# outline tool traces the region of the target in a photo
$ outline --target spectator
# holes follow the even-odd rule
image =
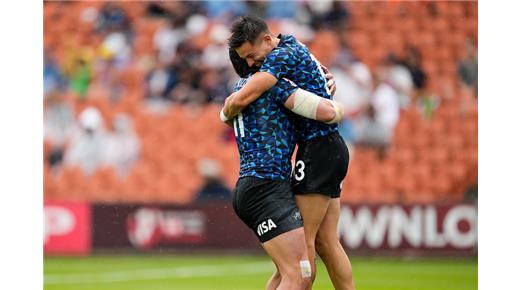
[[[87,93],[92,79],[92,74],[90,66],[84,58],[78,58],[76,64],[70,76],[70,82],[69,84],[72,91],[74,92],[82,99],[86,98]]]
[[[416,104],[420,109],[423,115],[426,119],[430,119],[433,115],[434,111],[438,108],[440,102],[437,96],[427,92],[425,88],[425,84],[427,77],[421,65],[421,54],[417,48],[411,45],[407,45],[406,51],[406,55],[402,62],[402,63],[409,71],[411,75],[414,87],[416,91]]]
[[[357,141],[359,145],[368,147],[383,151],[387,148],[391,141],[391,131],[387,129],[385,125],[376,119],[376,113],[374,107],[370,104],[366,112],[360,119],[358,123],[357,130]]]
[[[247,0],[243,2],[245,2],[247,9],[247,13],[245,14],[253,15],[257,16],[261,18],[266,18],[266,14],[268,6],[266,1],[250,0]]]
[[[423,95],[419,95],[419,97],[417,101],[417,104],[419,108],[422,113],[424,118],[428,119],[432,118],[434,113],[436,110],[440,105],[440,99],[438,96],[430,94],[421,94]]]
[[[356,142],[356,136],[353,127],[358,120],[362,111],[367,107],[370,101],[370,96],[372,89],[372,79],[371,74],[367,66],[363,63],[352,58],[343,58],[339,57],[335,62],[335,66],[330,69],[335,77],[337,86],[337,90],[334,99],[344,105],[345,111],[345,119],[341,121],[339,125],[340,129],[340,133],[347,142]]]
[[[51,144],[57,146],[64,146],[65,144],[72,134],[74,121],[74,114],[72,106],[67,102],[65,94],[62,92],[54,90],[48,94],[46,101],[44,115],[44,139]]]
[[[181,42],[185,40],[186,36],[186,30],[183,23],[181,19],[177,18],[173,18],[167,26],[161,28],[155,33],[154,38],[154,47],[158,50],[159,56],[159,61],[167,65],[172,63],[175,57],[176,53],[177,47]]]
[[[63,89],[66,83],[63,75],[51,51],[46,50],[44,53],[44,69],[43,73],[44,89],[44,96],[47,96],[50,92],[54,92],[55,90],[59,90]]]
[[[218,70],[220,71],[210,69],[206,71],[201,79],[200,84],[201,89],[202,89],[207,97],[205,99],[206,101],[218,103],[223,103],[226,97],[233,92],[229,90],[226,82],[227,80],[222,70]]]
[[[350,18],[350,14],[346,6],[340,1],[327,0],[323,1],[312,1],[306,2],[305,6],[307,10],[310,15],[310,23],[311,27],[315,30],[319,30],[325,28],[335,29],[340,31],[347,26]]]
[[[411,75],[414,87],[419,93],[419,95],[422,95],[425,84],[427,77],[421,65],[421,55],[418,49],[412,45],[408,45],[406,49],[406,55],[402,62],[404,66],[408,69]]]
[[[73,131],[74,119],[72,106],[66,101],[65,96],[61,91],[54,90],[49,93],[45,102],[44,121],[44,140],[51,145],[51,151],[48,156],[45,157],[51,166],[52,170],[55,171],[60,167],[64,152],[65,145]]]
[[[125,176],[134,163],[138,160],[140,148],[140,141],[133,128],[131,118],[125,114],[119,114],[114,117],[113,126],[114,131],[108,136],[106,147],[106,159],[107,165],[114,167],[121,177]]]
[[[378,77],[379,83],[372,96],[370,104],[373,108],[375,121],[382,126],[388,139],[392,139],[393,131],[399,119],[400,107],[399,100],[400,98],[398,93],[393,84],[389,82],[390,73],[386,64],[384,64],[378,68]]]
[[[112,2],[106,2],[106,4],[102,7],[100,11],[96,22],[95,29],[97,32],[104,33],[116,31],[120,31],[126,34],[130,34],[131,30],[130,22],[124,10],[116,4]]]
[[[111,62],[115,68],[124,68],[130,63],[131,59],[131,45],[129,40],[123,32],[119,31],[113,31],[105,37],[101,46],[101,56],[107,61]]]
[[[52,174],[56,175],[59,171],[59,167],[60,168],[63,161],[64,148],[62,147],[53,147],[49,153],[45,158],[50,167]]]
[[[162,62],[158,61],[155,67],[148,75],[146,79],[146,96],[148,100],[171,100],[170,93],[177,83],[177,75],[172,67],[168,67]]]
[[[467,39],[465,44],[466,46],[466,50],[465,55],[463,59],[459,61],[458,68],[458,74],[462,82],[465,87],[473,90],[475,97],[478,93],[478,55],[477,50],[474,39]]]
[[[210,159],[203,159],[198,161],[198,166],[199,172],[204,180],[202,186],[198,191],[197,196],[197,201],[226,201],[230,200],[231,196],[231,192],[229,188],[221,181],[220,176],[220,167],[218,163],[214,160]]]
[[[65,154],[65,166],[79,166],[86,175],[92,175],[95,170],[103,166],[106,160],[105,149],[104,150],[107,140],[107,136],[103,126],[103,120],[101,114],[96,108],[88,107],[79,115],[79,128],[75,135],[72,137],[70,146]]]
[[[400,108],[404,108],[408,107],[411,103],[411,98],[413,86],[413,82],[411,73],[405,66],[401,65],[399,61],[394,54],[390,54],[384,62],[382,70],[386,70],[386,82],[391,85],[398,95],[399,99],[399,104]]]
[[[220,69],[225,68],[231,66],[228,57],[223,57],[228,51],[227,43],[227,39],[229,35],[228,29],[221,25],[216,25],[211,29],[210,34],[211,43],[206,47],[202,55],[202,61],[203,65],[209,68],[214,69]]]

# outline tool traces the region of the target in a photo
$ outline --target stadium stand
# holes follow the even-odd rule
[[[350,50],[374,72],[378,64],[390,51],[399,56],[404,55],[406,43],[414,45],[422,55],[422,66],[428,76],[425,90],[441,97],[441,101],[431,118],[425,118],[416,106],[403,108],[390,146],[383,159],[373,150],[354,146],[348,175],[343,186],[342,201],[353,203],[439,203],[463,200],[466,189],[477,183],[478,169],[478,112],[476,95],[461,86],[457,73],[457,63],[465,53],[465,42],[468,37],[477,38],[477,2],[360,2],[345,2],[350,14],[347,27],[339,32],[347,38]],[[131,26],[132,55],[128,64],[108,66],[109,86],[96,86],[107,79],[106,71],[92,70],[92,80],[84,101],[69,90],[61,91],[72,106],[76,117],[88,106],[97,107],[108,125],[117,112],[124,112],[130,115],[141,142],[140,158],[125,177],[119,177],[111,167],[104,167],[87,177],[79,168],[63,166],[54,171],[46,162],[44,169],[44,197],[49,200],[72,200],[114,202],[162,202],[186,204],[192,202],[202,181],[196,166],[198,159],[211,158],[220,162],[225,183],[232,188],[238,175],[239,163],[236,145],[225,138],[229,129],[218,119],[221,104],[209,102],[202,105],[186,103],[175,103],[164,106],[159,113],[151,109],[144,100],[144,88],[151,59],[156,52],[153,43],[155,32],[169,23],[165,18],[149,16],[146,3],[118,2]],[[53,53],[59,64],[64,65],[71,50],[88,48],[98,54],[106,32],[96,32],[96,22],[90,14],[103,9],[105,2],[44,2],[44,49]],[[313,41],[309,45],[313,53],[327,65],[331,65],[339,51],[339,42],[334,31],[316,29]],[[190,39],[191,49],[202,51],[210,42],[209,31],[219,20],[210,18],[204,30]],[[48,156],[53,146],[46,140],[44,144],[44,156]],[[270,19],[271,27],[280,27],[279,19]]]

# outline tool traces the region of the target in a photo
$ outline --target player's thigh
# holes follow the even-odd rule
[[[304,228],[297,228],[277,236],[262,244],[264,249],[276,264],[277,268],[281,273],[283,275],[289,273],[289,274],[302,273],[301,265],[308,263],[308,257],[307,248],[305,242]]]
[[[233,206],[235,211],[239,217],[255,234],[262,244],[277,236],[297,228],[302,228],[303,224],[299,210],[294,199],[289,181],[282,181],[263,179],[252,177],[240,178],[234,191]]]
[[[296,202],[300,210],[301,215],[303,220],[306,238],[308,243],[311,242],[314,244],[314,240],[324,218],[327,212],[328,207],[331,199],[327,196],[320,194],[306,194],[304,195],[295,195]]]

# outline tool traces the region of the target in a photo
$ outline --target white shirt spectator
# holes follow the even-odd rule
[[[409,70],[405,67],[401,65],[396,65],[391,68],[389,72],[388,79],[389,83],[394,87],[399,97],[399,102],[401,109],[409,106],[411,102],[411,96],[413,88],[413,81],[412,76]]]
[[[92,107],[89,107],[80,114],[78,131],[72,137],[70,146],[65,154],[65,166],[79,166],[86,175],[91,175],[97,169],[105,164],[105,153],[104,149],[107,141],[107,137],[103,127],[103,121],[101,115],[98,110]]]
[[[159,50],[159,61],[166,64],[170,63],[174,59],[178,45],[186,38],[186,30],[183,28],[173,28],[169,26],[158,29],[154,36],[154,44],[155,48]]]
[[[338,68],[332,68],[331,71],[334,76],[336,81],[337,89],[333,99],[344,105],[345,113],[347,116],[358,112],[367,106],[369,102],[372,84],[372,77],[370,71],[366,65],[360,62],[355,62],[349,66],[348,71]]]
[[[230,62],[227,57],[223,57],[223,55],[228,55],[228,47],[226,44],[227,39],[229,35],[228,29],[221,25],[217,25],[211,29],[210,36],[212,43],[206,47],[202,55],[202,62],[210,68],[214,68],[216,69],[228,67]]]
[[[113,32],[106,36],[103,42],[102,46],[102,50],[104,55],[107,59],[113,59],[119,66],[123,66],[127,64],[130,60],[131,54],[131,48],[125,35],[121,32]]]
[[[125,114],[120,114],[115,117],[113,122],[114,132],[109,135],[106,146],[106,158],[105,158],[107,165],[115,168],[120,176],[125,176],[131,167],[139,157],[140,147],[140,143],[139,139],[134,131],[130,117]]]
[[[383,125],[389,130],[393,131],[399,119],[399,112],[400,108],[399,103],[399,96],[394,88],[390,85],[384,82],[378,85],[378,86],[374,92],[371,103],[374,108],[375,112],[375,120],[379,123]]]
[[[169,76],[165,69],[161,68],[159,68],[151,72],[149,81],[150,95],[150,97],[155,98],[160,98],[164,92],[166,88],[168,81]]]

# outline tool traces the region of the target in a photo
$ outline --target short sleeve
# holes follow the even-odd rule
[[[266,57],[259,71],[264,72],[268,72],[279,80],[285,77],[288,77],[288,74],[296,64],[294,55],[291,49],[284,47],[277,47]]]
[[[237,81],[234,86],[233,91],[236,92],[240,90],[245,84],[247,81],[249,77],[247,78],[242,78]]]
[[[275,101],[280,104],[283,105],[287,100],[298,88],[292,81],[285,79],[280,79],[272,89],[272,94]]]

